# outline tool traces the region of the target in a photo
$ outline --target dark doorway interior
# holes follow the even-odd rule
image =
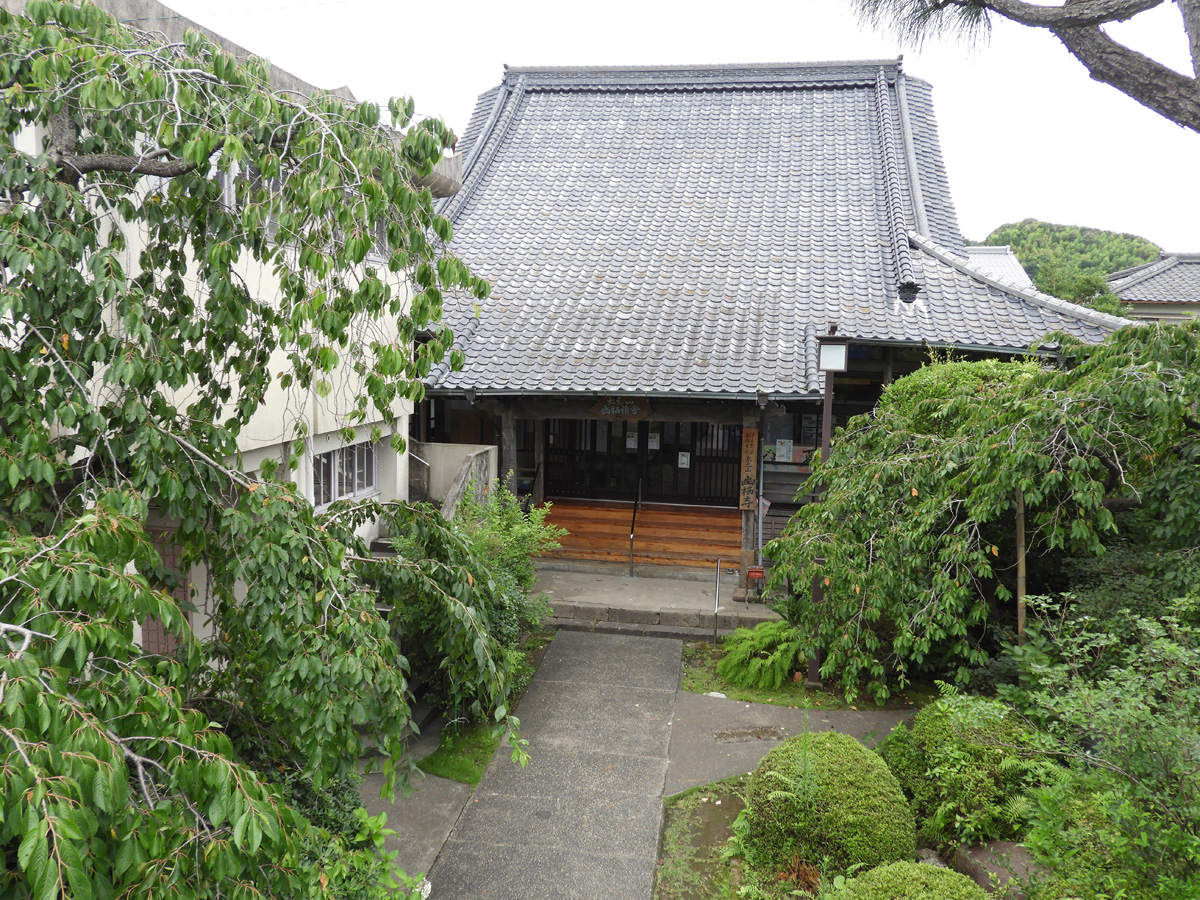
[[[631,500],[716,505],[736,505],[741,435],[741,426],[691,422],[620,421],[561,419],[549,419],[546,424],[547,494],[598,499]]]

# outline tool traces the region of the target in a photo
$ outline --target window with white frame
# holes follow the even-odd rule
[[[335,501],[371,494],[376,491],[376,444],[372,442],[363,442],[314,455],[313,469],[314,505],[322,506]]]

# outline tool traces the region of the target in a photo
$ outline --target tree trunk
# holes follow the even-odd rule
[[[1023,645],[1026,639],[1026,555],[1025,532],[1025,509],[1023,492],[1019,487],[1016,492],[1016,543],[1017,565],[1017,630],[1018,644]]]

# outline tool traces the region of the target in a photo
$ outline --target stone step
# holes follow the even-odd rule
[[[719,611],[675,607],[653,608],[624,608],[575,600],[562,600],[552,599],[551,604],[553,615],[548,624],[569,629],[568,623],[580,623],[576,630],[601,630],[593,628],[582,628],[582,624],[677,628],[686,629],[698,629],[711,634],[715,617],[717,630],[731,631],[740,627],[752,627],[763,622],[776,620],[780,617],[772,610],[759,604],[724,603]]]

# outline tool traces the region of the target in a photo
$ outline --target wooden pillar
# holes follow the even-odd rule
[[[834,393],[834,372],[824,371],[825,381],[825,387],[822,408],[822,424],[820,457],[823,464],[827,460],[831,449],[832,421],[832,416]]]
[[[506,404],[503,408],[501,414],[501,469],[499,476],[502,483],[508,478],[510,472],[513,473],[513,483],[511,487],[515,492],[516,488],[515,478],[517,467],[516,429],[516,415],[511,405]]]
[[[538,505],[545,501],[545,490],[546,474],[545,470],[546,454],[546,421],[540,418],[535,420],[534,441],[534,454],[535,476],[533,486],[533,504]]]
[[[753,463],[755,486],[755,500],[754,507],[750,509],[742,508],[741,548],[739,566],[738,588],[734,595],[735,600],[746,601],[750,599],[751,592],[747,576],[748,568],[756,563],[757,530],[757,496],[762,487],[757,482],[760,475],[763,435],[759,428],[761,416],[760,411],[756,408],[743,413],[743,430],[752,429],[758,432]]]

